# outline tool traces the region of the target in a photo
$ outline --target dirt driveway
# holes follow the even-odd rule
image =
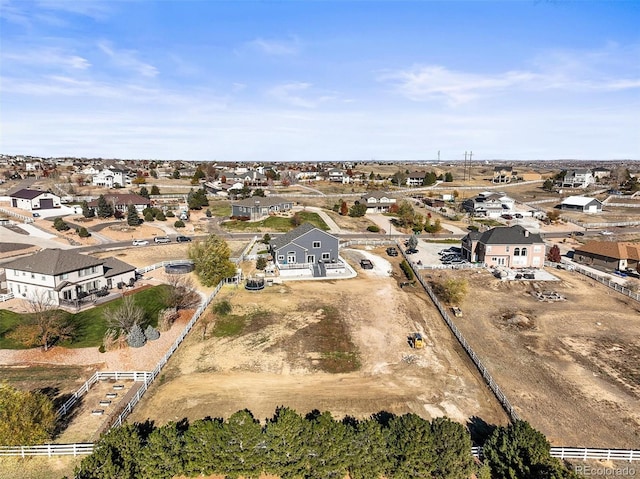
[[[462,304],[463,317],[453,319],[521,416],[542,431],[554,445],[612,448],[637,448],[640,440],[640,304],[607,288],[582,275],[561,270],[553,271],[562,280],[552,282],[500,281],[483,270],[430,272],[432,279],[453,274],[467,277],[470,290]],[[546,290],[556,292],[567,300],[553,303],[538,301],[532,293]]]
[[[389,277],[386,267],[364,271],[358,265],[358,252],[347,254],[359,277],[347,280],[325,281],[299,281],[270,287],[258,292],[249,292],[241,288],[226,287],[218,299],[228,299],[232,305],[234,318],[244,318],[241,330],[233,335],[215,337],[216,325],[209,325],[205,331],[206,320],[200,323],[185,341],[130,418],[132,422],[150,418],[161,424],[182,418],[225,417],[240,409],[247,408],[259,419],[270,417],[277,406],[286,405],[304,413],[314,409],[329,410],[337,417],[348,415],[363,417],[382,410],[397,413],[414,412],[426,418],[445,415],[463,422],[476,415],[489,423],[506,423],[506,417],[446,328],[423,291],[418,288],[399,288],[398,258],[388,258],[393,265],[394,277]],[[407,336],[413,331],[422,331],[426,341],[425,349],[415,350],[408,347]],[[384,254],[383,248],[368,253]]]

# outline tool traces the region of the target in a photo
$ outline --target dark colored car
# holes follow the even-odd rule
[[[406,254],[414,254],[418,252],[418,249],[410,248],[405,251]]]
[[[182,235],[176,237],[176,242],[180,243],[181,242],[191,242],[192,240],[191,238],[187,236],[182,236]]]
[[[396,248],[394,247],[390,247],[386,249],[386,253],[390,256],[398,256],[398,252]]]
[[[373,269],[373,263],[368,259],[362,259],[360,262],[360,266],[364,269]]]

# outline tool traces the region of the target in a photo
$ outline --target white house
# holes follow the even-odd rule
[[[594,198],[582,196],[570,196],[561,201],[560,208],[564,210],[576,210],[581,211],[585,213],[598,213],[602,212],[602,202]]]
[[[586,188],[591,184],[595,183],[595,179],[590,169],[577,169],[568,171],[562,181],[561,186],[565,188]]]
[[[15,297],[33,301],[41,301],[52,305],[73,304],[79,300],[90,298],[102,289],[109,289],[127,284],[132,284],[135,280],[135,267],[113,257],[100,259],[68,250],[52,249],[44,249],[34,254],[8,262],[3,265],[6,274],[7,288]]]
[[[129,178],[124,170],[116,169],[104,169],[92,178],[92,182],[94,186],[100,186],[110,188],[117,187],[115,186],[124,187],[131,185],[131,179]]]
[[[22,189],[10,195],[11,206],[25,210],[30,211],[58,208],[61,206],[60,197],[50,192],[37,190],[26,189]]]
[[[367,208],[367,213],[371,213],[388,212],[392,205],[396,204],[396,199],[389,197],[387,193],[378,191],[375,191],[362,195],[360,199],[355,202],[359,204],[366,204]]]
[[[423,186],[424,184],[427,173],[423,171],[417,172],[419,171],[414,171],[409,174],[406,179],[406,186],[410,187],[414,187]]]
[[[468,199],[463,201],[463,208],[476,216],[482,216],[492,218],[497,218],[504,214],[512,214],[515,210],[515,200],[499,192],[482,192],[477,197]]]

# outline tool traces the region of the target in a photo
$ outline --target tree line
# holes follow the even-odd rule
[[[349,417],[337,421],[327,412],[313,411],[304,416],[287,407],[279,407],[263,426],[248,410],[236,412],[227,419],[207,418],[190,423],[185,419],[157,427],[150,421],[126,425],[113,429],[100,439],[91,455],[83,459],[75,472],[78,479],[170,478],[182,475],[188,477],[221,474],[228,478],[258,478],[262,473],[275,475],[283,479],[305,478],[366,479],[408,479],[419,478],[460,479],[474,477],[481,479],[556,479],[577,477],[549,454],[550,446],[545,437],[524,421],[493,429],[484,445],[484,463],[475,460],[471,452],[471,437],[466,427],[447,418],[438,418],[428,421],[414,414],[396,415],[380,411],[364,421]]]

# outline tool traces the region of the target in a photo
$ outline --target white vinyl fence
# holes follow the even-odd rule
[[[640,450],[608,449],[580,448],[560,447],[551,447],[550,456],[561,459],[590,460],[608,460],[620,462],[629,462],[640,461]],[[474,457],[482,458],[482,447],[472,447],[472,453]]]

